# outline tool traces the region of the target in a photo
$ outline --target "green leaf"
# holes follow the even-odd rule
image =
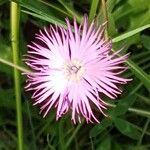
[[[106,13],[108,14],[108,28],[109,36],[113,37],[113,36],[117,34],[116,25],[115,26],[115,21],[111,13],[110,12]]]
[[[73,17],[65,11],[62,7],[59,7],[59,5],[54,3],[54,4],[51,2],[44,1],[42,0],[37,0],[40,2],[50,7],[60,13],[64,14],[66,16]]]
[[[4,89],[0,89],[0,107],[6,107],[10,109],[14,109],[15,108],[15,104],[14,91],[13,89],[9,89],[5,90]]]
[[[90,137],[95,137],[103,131],[108,127],[112,125],[112,120],[110,118],[106,118],[104,119],[100,122],[101,123],[96,125],[91,129],[90,133]]]
[[[107,5],[107,9],[108,23],[108,30],[109,36],[113,37],[113,36],[117,34],[116,26],[114,18],[112,14],[112,12],[116,4],[116,1],[118,0],[107,0],[106,5]]]
[[[125,17],[133,12],[133,9],[130,4],[126,3],[124,4],[119,6],[119,8],[115,10],[115,12],[113,14],[114,19],[119,22],[121,20],[119,19],[124,19]]]
[[[130,60],[126,61],[126,62],[131,68],[133,72],[136,76],[138,78],[139,78],[148,90],[150,89],[150,78],[147,73],[142,70],[139,66],[132,61]]]
[[[147,2],[147,0],[126,0],[128,1],[123,1],[118,5],[117,3],[117,5],[113,12],[113,16],[117,25],[122,28],[126,30],[126,31],[130,31],[131,30],[142,26],[150,23],[150,3]]]
[[[89,14],[89,21],[91,22],[94,18],[96,14],[97,9],[99,1],[100,0],[92,0],[91,2],[91,6]]]
[[[118,0],[107,0],[106,3],[107,7],[107,11],[110,12],[112,12]]]
[[[3,40],[5,39],[0,39],[1,43],[0,41],[0,57],[1,57],[6,60],[10,60],[9,61],[12,59],[11,52],[11,47],[5,43],[7,42]],[[9,75],[12,75],[12,71],[9,67],[4,64],[3,65],[0,61],[0,71],[5,73]]]
[[[40,15],[29,11],[23,10],[21,10],[22,12],[33,16],[42,20],[48,21],[48,22],[59,25],[63,25],[65,28],[66,24],[62,21],[58,20],[55,20],[55,19],[51,17],[49,18],[48,16],[41,14]]]
[[[0,0],[0,5],[4,4],[5,3],[9,1],[7,0]]]
[[[141,41],[143,45],[146,49],[150,50],[150,36],[144,35],[141,36]]]
[[[102,141],[98,146],[96,149],[97,150],[111,150],[111,139],[108,135],[107,138],[106,138],[103,140]]]
[[[130,0],[128,1],[134,11],[132,14],[129,14],[128,18],[130,21],[129,31],[131,29],[132,29],[148,24],[150,24],[150,3],[147,2],[147,0]]]
[[[137,78],[141,80],[141,81],[148,90],[150,89],[150,76],[141,68],[135,63],[131,60],[129,58],[126,62],[130,67],[130,68]],[[145,26],[148,27],[150,27],[150,25]]]
[[[120,99],[116,107],[115,108],[111,108],[109,111],[110,116],[113,117],[119,116],[125,114],[128,110],[128,109],[134,102],[136,98],[136,96],[135,95],[132,95],[128,96],[122,99]]]
[[[62,21],[62,19],[59,15],[60,13],[53,9],[48,9],[50,8],[46,5],[36,0],[37,1],[21,0],[20,1],[16,1],[19,3],[21,7],[25,9],[26,10],[21,11],[28,14],[29,14],[33,16],[41,19],[54,24],[65,25],[64,21]],[[57,18],[56,16],[57,14]]]
[[[146,145],[134,146],[136,145],[132,146],[134,145],[127,145],[126,148],[128,150],[149,150]]]
[[[121,144],[117,143],[116,140],[112,142],[112,150],[123,150],[121,146]]]
[[[128,32],[116,37],[112,39],[112,42],[115,43],[121,41],[134,35],[148,28],[150,28],[150,24],[143,26]]]
[[[68,12],[68,13],[74,17],[76,17],[76,18],[79,23],[81,22],[82,16],[74,9],[72,1],[68,0],[67,1],[65,0],[58,0],[65,8]]]
[[[131,138],[136,140],[139,139],[140,135],[141,135],[137,128],[139,128],[137,126],[127,121],[120,118],[115,118],[114,121],[114,123],[117,129],[123,134]]]

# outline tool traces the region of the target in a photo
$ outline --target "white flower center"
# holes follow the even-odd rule
[[[68,63],[65,63],[64,65],[64,69],[65,77],[68,79],[66,80],[78,81],[82,78],[85,72],[85,68],[82,63],[78,60],[74,60]]]

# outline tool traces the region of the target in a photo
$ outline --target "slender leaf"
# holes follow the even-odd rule
[[[63,5],[70,15],[76,17],[77,21],[80,23],[82,18],[80,14],[79,16],[79,13],[73,8],[72,1],[60,0],[58,1]]]
[[[29,14],[33,16],[41,19],[54,24],[64,25],[65,24],[59,16],[58,16],[56,18],[56,14],[57,14],[60,15],[59,14],[59,12],[57,13],[57,12],[57,10],[55,15],[55,13],[55,12],[50,9],[48,9],[50,8],[46,6],[48,5],[45,5],[42,3],[38,1],[37,1],[21,0],[16,2],[18,3],[22,6],[21,7],[25,9],[24,11],[23,9],[23,12]]]
[[[144,35],[141,36],[141,41],[144,47],[148,49],[149,51],[150,49],[150,36]]]
[[[114,121],[116,128],[123,134],[133,139],[139,139],[140,135],[140,133],[137,128],[137,126],[127,121],[120,118],[115,118]]]
[[[95,137],[103,131],[108,127],[112,125],[112,120],[110,118],[106,118],[102,120],[100,124],[98,124],[92,128],[92,130],[90,132],[90,137]]]
[[[150,78],[147,73],[142,70],[137,64],[130,60],[128,60],[127,63],[131,68],[133,72],[136,76],[136,77],[140,79],[145,86],[145,88],[146,86],[149,91],[150,87]]]
[[[134,35],[148,28],[150,28],[150,24],[143,26],[128,32],[121,35],[112,39],[112,42],[115,43],[121,41]]]
[[[48,22],[59,25],[63,25],[65,27],[66,26],[64,22],[60,20],[56,20],[53,18],[52,17],[50,18],[47,16],[43,14],[37,14],[29,11],[23,10],[22,11],[22,12],[33,16],[42,20],[48,21]]]
[[[108,135],[107,138],[106,138],[100,143],[96,149],[97,150],[111,150],[111,139]]]
[[[129,59],[125,62],[131,67],[131,69],[136,76],[136,77],[140,79],[147,89],[150,89],[150,78],[147,73],[142,70],[138,65]],[[115,42],[113,43],[121,41],[138,33],[148,28],[150,28],[150,24],[149,24],[147,25],[146,25],[131,31],[124,34],[115,38],[111,41]]]
[[[92,0],[91,2],[91,6],[89,14],[89,21],[91,22],[92,21],[96,14],[97,8],[98,6],[99,0]]]
[[[41,0],[37,0],[40,2],[54,9],[58,12],[62,13],[67,16],[71,17],[71,15],[66,12],[63,8],[58,6],[58,5],[51,3],[53,2],[48,2]]]
[[[133,102],[134,103],[136,96],[134,95],[130,95],[122,99],[120,99],[116,107],[109,110],[109,115],[110,113],[111,117],[114,117],[119,116],[125,114],[127,112],[129,107],[132,106]]]

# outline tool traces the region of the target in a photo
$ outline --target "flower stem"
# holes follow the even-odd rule
[[[19,63],[19,28],[20,12],[20,8],[18,4],[14,2],[11,1],[10,4],[11,9],[10,13],[11,19],[11,43],[13,55],[13,61],[14,65],[18,65]],[[23,129],[22,118],[22,114],[21,97],[21,93],[20,80],[20,76],[19,72],[15,67],[14,70],[14,81],[16,101],[16,110],[17,124],[18,140],[18,150],[23,150]]]

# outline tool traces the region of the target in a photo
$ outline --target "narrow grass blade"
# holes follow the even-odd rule
[[[97,9],[99,1],[100,0],[92,0],[91,5],[90,11],[89,14],[89,21],[91,22],[94,18],[96,14]]]
[[[128,60],[127,63],[131,68],[131,69],[136,76],[136,77],[140,79],[145,86],[145,88],[146,86],[149,91],[150,87],[150,78],[147,73],[142,70],[139,66],[132,61],[130,60]]]
[[[65,0],[59,0],[59,1],[65,8],[71,16],[76,17],[77,21],[80,23],[82,18],[81,15],[78,15],[80,14],[76,12],[73,7],[72,8],[70,4],[69,6],[69,2],[68,4]]]
[[[112,41],[114,43],[119,42],[134,35],[148,28],[150,28],[150,24],[143,26],[136,29],[128,32],[116,37],[117,38],[113,38]]]
[[[64,23],[60,18],[58,15],[56,18],[56,15],[60,14],[58,13],[54,14],[54,12],[50,9],[47,7],[48,6],[38,1],[37,2],[33,1],[29,2],[30,1],[20,0],[22,1],[17,1],[17,3],[25,10],[22,12],[29,14],[33,16],[41,19],[54,24],[64,25]]]
[[[58,12],[64,14],[66,16],[73,17],[69,14],[64,10],[58,6],[51,3],[52,2],[48,2],[41,0],[37,0],[40,2],[54,9]]]
[[[65,27],[66,26],[64,22],[60,20],[56,19],[52,17],[47,16],[47,15],[42,13],[40,14],[35,13],[30,11],[25,10],[21,10],[22,12],[30,15],[40,19],[43,20],[44,20],[53,24],[55,24],[60,25]]]

